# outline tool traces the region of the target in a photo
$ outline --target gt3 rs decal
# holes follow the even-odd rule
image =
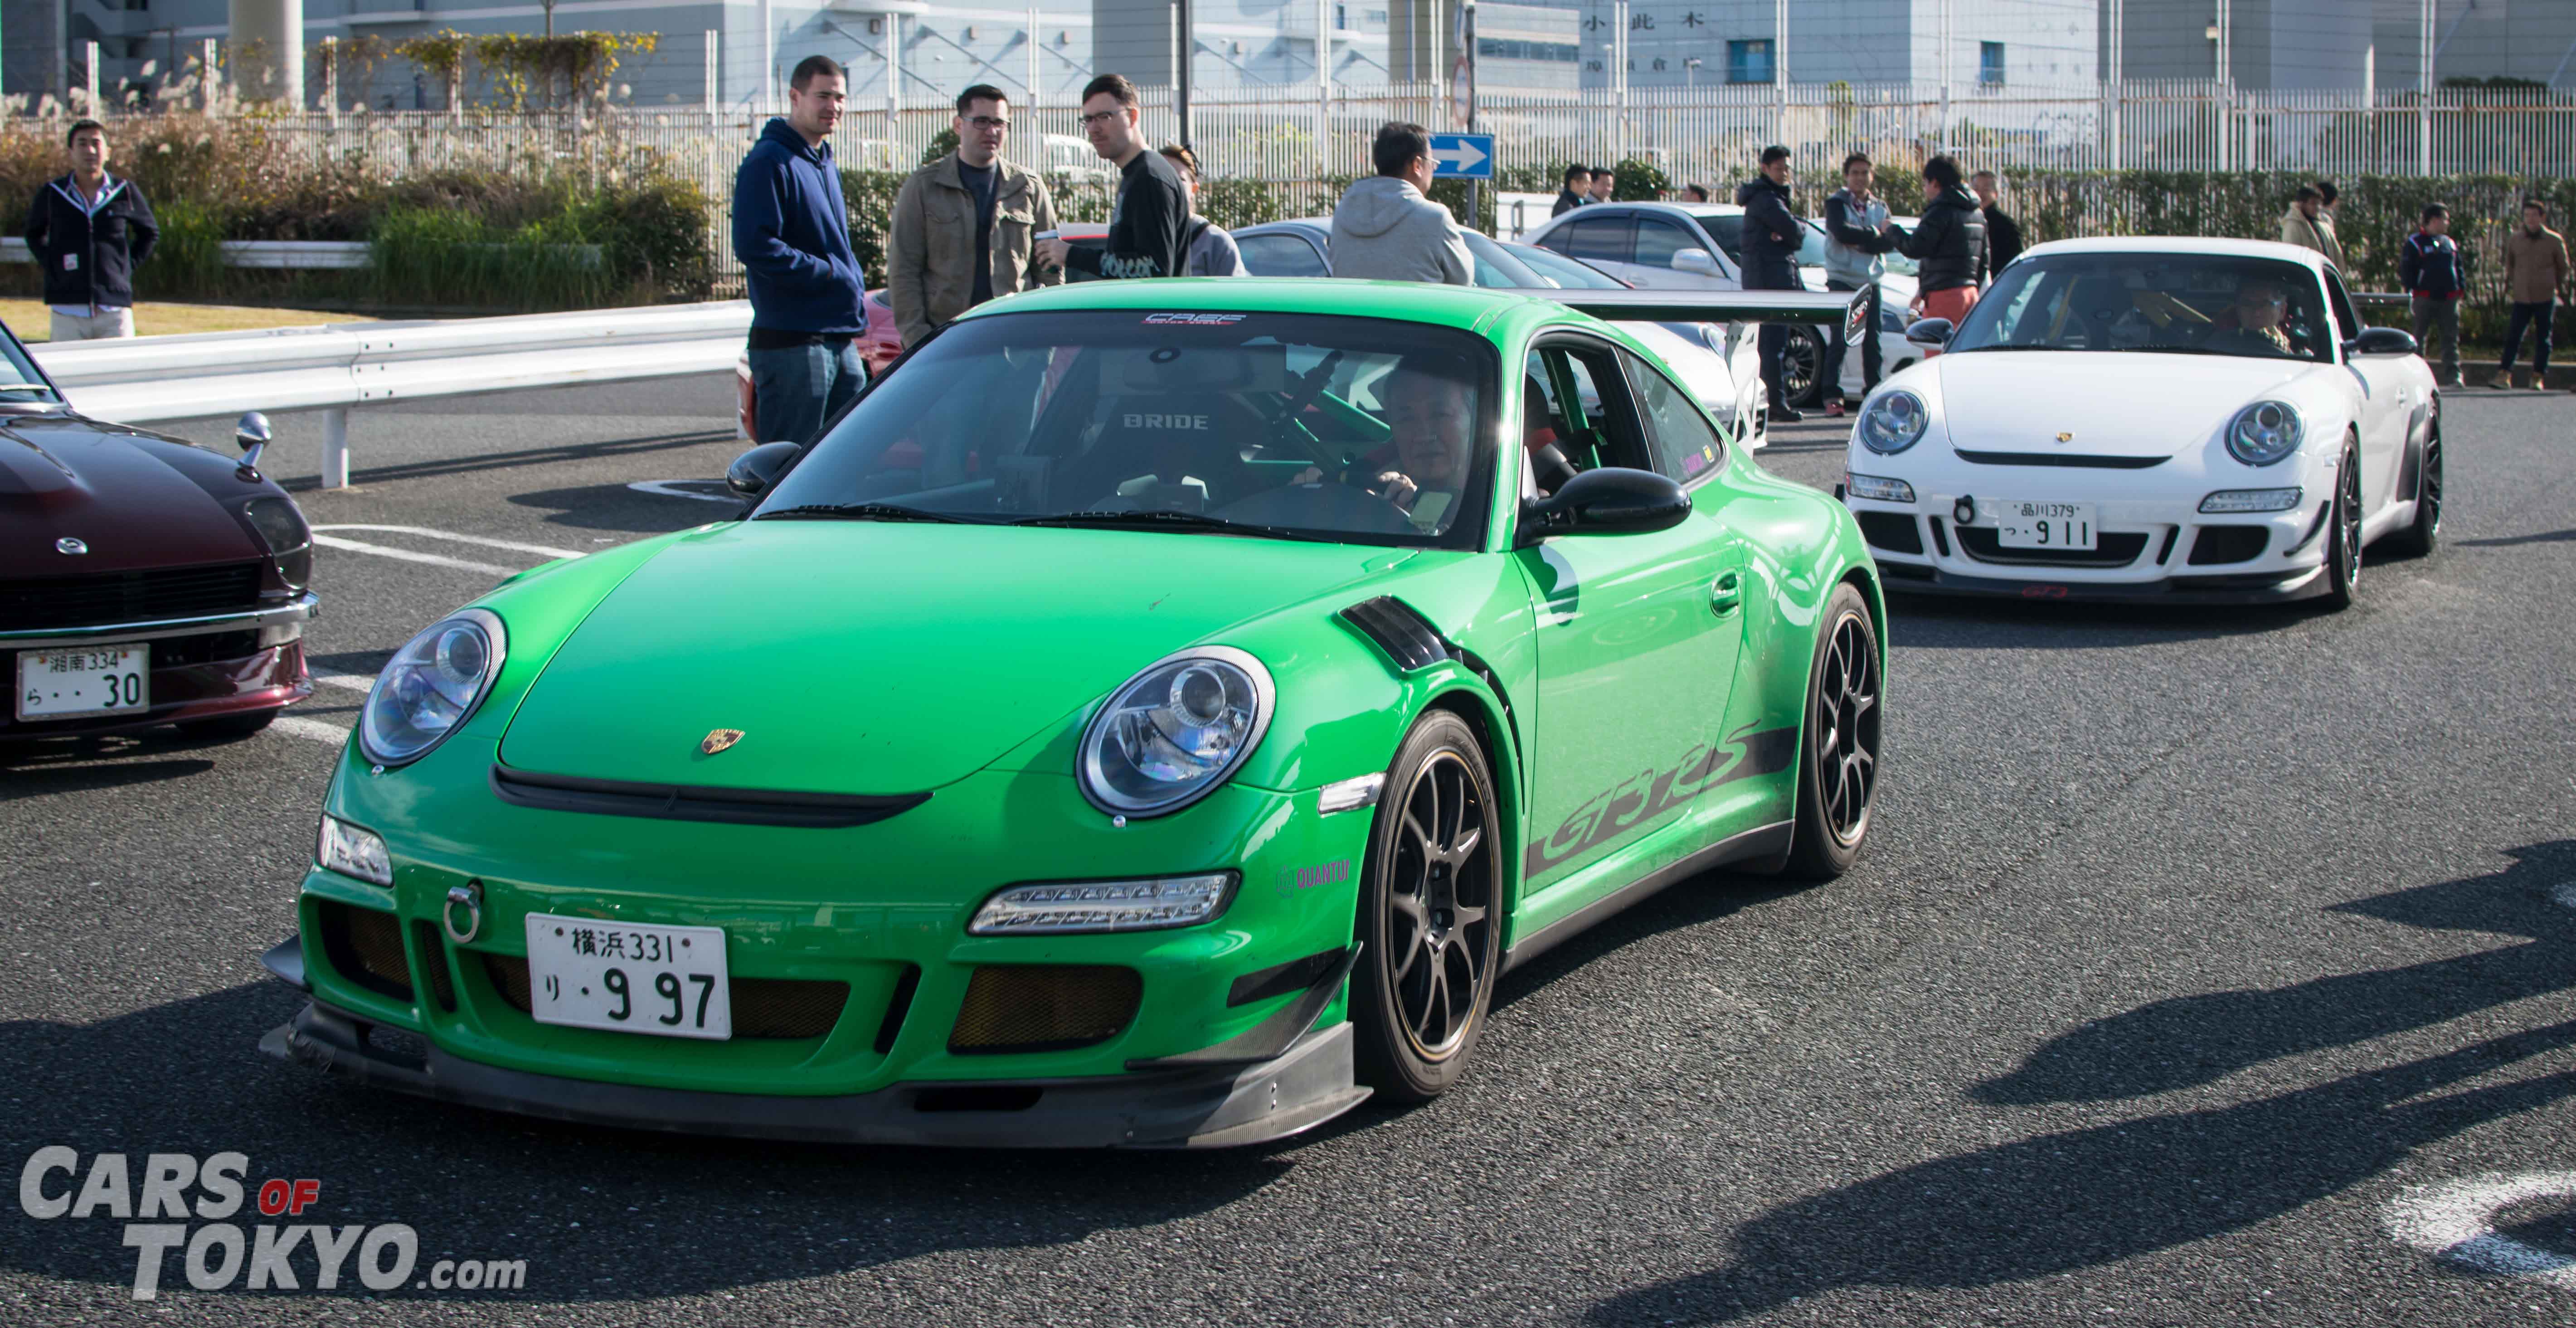
[[[1647,770],[1584,803],[1545,840],[1533,844],[1526,855],[1525,873],[1534,876],[1655,817],[1704,791],[1740,779],[1787,770],[1796,749],[1797,732],[1792,726],[1754,732],[1749,724],[1718,746],[1696,745],[1674,769],[1661,772]]]

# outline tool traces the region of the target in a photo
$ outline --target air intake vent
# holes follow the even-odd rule
[[[392,913],[324,900],[316,905],[325,956],[341,975],[362,988],[403,1001],[412,1000],[413,986],[403,947],[399,922]]]
[[[1451,647],[1438,631],[1410,606],[1391,596],[1382,596],[1346,606],[1339,615],[1374,642],[1401,669],[1410,673],[1452,657]]]
[[[1112,966],[1012,965],[976,968],[948,1042],[951,1052],[989,1054],[1060,1050],[1097,1044],[1118,1035],[1135,1016],[1141,996],[1141,976],[1133,969]]]

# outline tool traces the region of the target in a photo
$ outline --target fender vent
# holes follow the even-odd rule
[[[1344,607],[1338,614],[1371,640],[1404,672],[1415,671],[1454,657],[1450,645],[1430,623],[1408,605],[1391,596],[1381,596]]]

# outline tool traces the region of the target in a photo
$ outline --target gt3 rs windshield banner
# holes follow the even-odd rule
[[[1701,290],[1512,288],[1507,292],[1550,300],[1606,321],[1747,323],[1775,322],[1827,326],[1840,319],[1847,338],[1862,338],[1868,330],[1867,292],[1739,291]]]

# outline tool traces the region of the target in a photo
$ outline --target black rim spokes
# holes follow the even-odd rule
[[[2348,580],[2359,571],[2361,529],[2359,484],[2356,459],[2347,458],[2339,500],[2342,510],[2338,516],[2341,527],[2341,544],[2340,557],[2346,568]]]
[[[1876,659],[1860,619],[1847,615],[1836,624],[1823,661],[1817,703],[1816,782],[1827,827],[1845,844],[1855,840],[1865,821],[1874,787],[1879,730]]]
[[[2436,441],[2427,446],[2420,484],[2419,501],[2428,506],[2434,521],[2438,522],[2442,504],[2443,461],[2441,445]]]
[[[1443,749],[1423,765],[1404,796],[1388,878],[1388,972],[1399,1015],[1419,1053],[1433,1058],[1454,1049],[1466,1032],[1487,974],[1494,877],[1488,845],[1487,810],[1463,757]]]

